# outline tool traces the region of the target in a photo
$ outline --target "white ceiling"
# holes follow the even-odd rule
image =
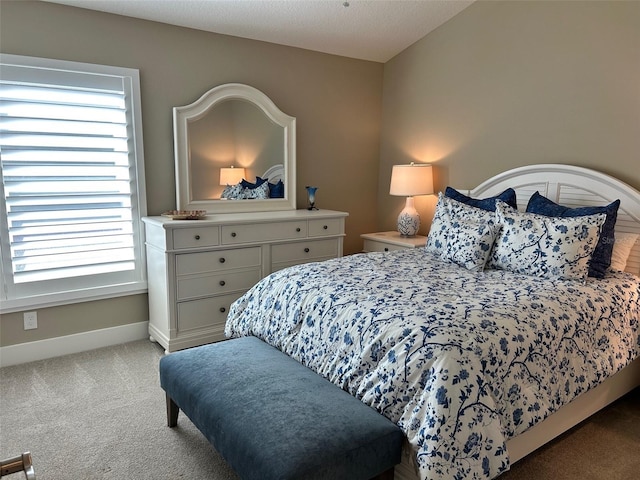
[[[51,2],[224,34],[372,61],[385,62],[448,20],[471,4],[475,0],[348,0],[241,0],[44,0]]]

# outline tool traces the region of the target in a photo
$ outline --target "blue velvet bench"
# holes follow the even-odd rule
[[[166,393],[168,426],[176,427],[180,409],[188,417],[243,480],[279,480],[320,479],[343,480],[393,479],[394,465],[400,462],[403,433],[394,423],[311,370],[255,337],[244,337],[167,354],[160,361],[160,384]]]

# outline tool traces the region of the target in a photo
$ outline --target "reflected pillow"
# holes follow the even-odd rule
[[[601,228],[606,219],[605,213],[576,217],[551,217],[530,213],[519,212],[498,200],[496,206],[496,217],[501,229],[496,240],[488,265],[497,268],[528,275],[551,278],[583,280],[587,277],[589,262],[599,240]]]
[[[617,233],[613,247],[612,255],[611,259],[610,270],[617,271],[625,271],[627,260],[634,245],[640,235],[631,233]]]
[[[267,182],[262,182],[262,184],[258,186],[254,186],[253,188],[243,187],[244,180],[235,185],[225,187],[221,195],[221,198],[230,200],[247,199],[269,199],[269,187]]]
[[[495,223],[495,214],[475,207],[470,206],[447,197],[440,193],[438,202],[425,249],[439,257],[453,262],[472,271],[482,271],[491,252],[498,228]]]
[[[589,276],[597,278],[604,278],[606,272],[610,265],[612,252],[614,244],[614,231],[620,199],[606,206],[600,206],[571,208],[560,205],[541,195],[537,191],[531,196],[526,209],[527,212],[553,217],[576,217],[604,213],[606,217],[599,240],[589,265]]]
[[[502,200],[515,209],[517,209],[516,192],[510,187],[498,195],[493,197],[489,197],[484,199],[475,199],[459,192],[453,188],[448,186],[445,190],[445,196],[474,207],[489,211],[495,211],[496,207],[496,200]]]
[[[257,176],[256,178],[256,182],[252,183],[244,179],[243,178],[240,183],[244,189],[245,188],[252,190],[260,186],[265,183],[269,179],[261,179],[263,178]]]
[[[275,184],[269,183],[270,195],[271,198],[284,198],[284,185],[281,179]]]
[[[269,188],[268,183],[265,181],[260,184],[254,188],[243,188],[243,194],[242,198],[247,199],[269,199]]]
[[[238,199],[242,198],[243,193],[244,189],[240,181],[238,184],[232,185],[227,185],[224,189],[221,195],[221,198],[226,199]]]

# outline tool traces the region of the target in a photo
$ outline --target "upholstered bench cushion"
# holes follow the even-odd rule
[[[160,384],[167,394],[190,419],[238,474],[245,480],[294,479],[368,479],[388,470],[400,461],[403,434],[397,426],[370,407],[364,404],[306,367],[255,337],[244,337],[168,354],[160,360]]]

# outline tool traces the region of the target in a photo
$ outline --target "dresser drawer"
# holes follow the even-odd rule
[[[185,253],[176,255],[176,273],[178,276],[195,274],[209,272],[214,272],[261,265],[261,247],[252,247],[193,253]]]
[[[273,245],[271,253],[273,264],[286,262],[301,263],[324,257],[336,257],[338,254],[339,239],[328,239],[326,240],[311,240],[307,241]]]
[[[307,225],[306,221],[288,221],[286,222],[276,222],[261,224],[243,224],[226,226],[222,226],[221,236],[223,245],[231,245],[252,242],[259,242],[303,238],[307,236]]]
[[[326,219],[317,219],[309,220],[309,236],[311,237],[331,235],[334,235],[343,233],[343,219],[328,218]]]
[[[248,270],[232,271],[214,274],[207,274],[178,277],[177,282],[177,300],[180,301],[195,298],[214,295],[223,294],[236,291],[246,291],[258,282],[261,277],[261,272],[260,267]]]
[[[219,245],[219,227],[215,226],[209,226],[207,227],[179,228],[173,229],[173,244],[175,249],[184,249],[191,248],[215,246]]]
[[[230,305],[243,294],[241,292],[208,298],[177,303],[177,328],[178,332],[183,332],[191,330],[210,327],[216,325],[223,326],[226,321]]]

